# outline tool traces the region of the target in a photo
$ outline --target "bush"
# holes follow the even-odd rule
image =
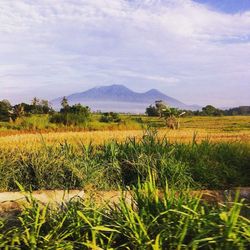
[[[34,130],[37,129],[45,129],[51,126],[51,124],[49,124],[49,116],[47,115],[34,115],[30,116],[19,118],[16,119],[14,124],[16,125],[14,126],[19,126],[21,130],[22,129]]]
[[[111,112],[109,113],[103,113],[99,121],[102,122],[107,122],[105,123],[113,122],[117,123],[121,122],[121,118],[120,118],[118,113]]]
[[[50,121],[52,123],[62,124],[68,126],[79,126],[81,125],[86,126],[86,124],[90,119],[91,114],[90,111],[89,107],[85,107],[80,104],[76,104],[76,105],[66,107],[68,108],[66,109],[61,109],[60,113],[55,113],[55,114],[51,116]]]

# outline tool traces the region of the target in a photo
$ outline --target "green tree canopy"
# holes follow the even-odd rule
[[[146,108],[146,112],[145,112],[148,116],[155,117],[159,116],[160,115],[158,110],[155,106],[151,105],[150,106]]]
[[[218,116],[223,114],[223,111],[219,109],[218,109],[211,105],[208,105],[202,108],[202,112],[204,115],[211,116]]]
[[[4,100],[0,101],[0,121],[9,121],[12,113],[12,107],[9,101],[7,100]]]

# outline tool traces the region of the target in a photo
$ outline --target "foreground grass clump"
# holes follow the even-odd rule
[[[74,200],[60,208],[54,209],[41,205],[29,196],[30,204],[19,216],[9,221],[1,220],[0,247],[7,249],[156,249],[247,249],[250,245],[250,220],[242,215],[243,210],[249,209],[243,202],[236,200],[230,204],[210,205],[201,201],[198,197],[192,197],[183,191],[177,194],[169,190],[167,184],[160,194],[153,174],[149,174],[148,178],[142,185],[140,181],[131,189],[132,198],[130,203],[123,195],[119,203],[100,206],[96,206],[90,201]]]
[[[40,189],[68,189],[83,188],[90,185],[94,188],[99,189],[115,189],[132,185],[136,185],[139,177],[143,183],[147,176],[149,167],[155,174],[158,187],[164,187],[166,179],[168,182],[169,186],[181,189],[189,187],[194,188],[226,189],[231,187],[240,186],[248,186],[250,182],[250,148],[249,144],[224,142],[220,143],[213,143],[206,140],[200,143],[193,142],[189,144],[179,143],[171,143],[165,138],[158,138],[156,131],[148,131],[141,139],[129,138],[123,142],[113,141],[106,142],[100,145],[94,145],[90,143],[86,145],[80,141],[78,145],[65,142],[60,144],[50,145],[43,144],[43,147],[36,147],[29,149],[23,148],[12,150],[9,147],[0,151],[0,190],[19,190],[14,181],[17,181],[26,188],[35,190]]]

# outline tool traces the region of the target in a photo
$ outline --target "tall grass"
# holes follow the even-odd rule
[[[143,183],[139,180],[136,186],[132,186],[132,202],[127,202],[124,194],[119,203],[96,207],[91,201],[76,200],[54,210],[48,206],[43,206],[31,197],[28,197],[30,204],[17,218],[13,218],[11,224],[1,219],[0,244],[0,249],[152,249],[156,250],[163,249],[248,249],[250,245],[250,223],[249,218],[243,216],[241,211],[248,208],[243,202],[236,199],[233,203],[221,205],[210,205],[201,201],[198,197],[191,197],[185,191],[179,192],[178,197],[174,191],[170,191],[166,182],[162,196],[160,197],[155,174],[149,171],[148,177]]]
[[[13,150],[10,147],[2,148],[0,152],[0,190],[17,190],[18,188],[14,182],[17,181],[26,188],[39,189],[64,189],[83,188],[90,185],[94,188],[99,189],[117,189],[117,187],[124,187],[133,185],[137,185],[138,177],[142,182],[147,179],[149,167],[155,174],[156,182],[158,187],[164,187],[166,179],[170,187],[184,189],[188,187],[197,188],[225,189],[235,186],[247,186],[250,182],[250,145],[242,143],[213,143],[206,140],[200,143],[193,142],[189,144],[179,143],[172,143],[166,138],[159,138],[156,131],[148,130],[140,140],[133,138],[129,138],[123,142],[114,140],[106,142],[100,145],[95,145],[91,142],[87,144],[83,141],[79,141],[77,145],[66,142],[60,144],[48,145],[43,141],[43,147],[35,147],[27,149],[26,146]]]

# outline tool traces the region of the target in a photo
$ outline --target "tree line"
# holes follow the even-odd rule
[[[7,122],[12,120],[13,121],[20,117],[26,116],[34,114],[47,114],[55,112],[47,100],[39,100],[38,98],[34,98],[31,102],[30,104],[24,103],[17,104],[12,106],[11,104],[8,100],[4,100],[0,101],[0,121],[5,121]]]
[[[211,105],[208,105],[204,107],[200,110],[193,111],[191,110],[180,110],[173,108],[171,108],[164,104],[159,101],[154,105],[150,105],[150,106],[146,108],[146,112],[145,113],[149,116],[162,116],[162,110],[168,110],[172,112],[179,113],[185,113],[186,116],[224,116],[245,115],[250,115],[250,106],[241,106],[224,110],[220,109],[217,108]]]
[[[7,122],[11,121],[15,121],[16,119],[33,115],[40,115],[44,114],[50,115],[50,122],[55,123],[60,123],[66,125],[79,125],[87,122],[90,117],[91,112],[89,107],[81,105],[82,104],[69,105],[68,101],[66,97],[63,98],[61,102],[61,108],[59,112],[57,112],[53,109],[48,100],[40,100],[34,97],[30,104],[24,103],[13,105],[7,100],[0,101],[0,121]]]
[[[77,125],[85,123],[89,120],[91,115],[91,111],[88,106],[84,106],[80,104],[69,105],[68,101],[66,97],[63,98],[61,102],[61,108],[59,112],[57,112],[53,109],[48,100],[40,99],[34,97],[30,104],[25,103],[21,103],[13,105],[7,100],[0,101],[0,121],[6,122],[15,120],[22,117],[40,114],[46,114],[50,115],[50,122],[55,123],[60,123],[66,125]],[[207,105],[200,110],[195,111],[187,110],[181,110],[174,108],[169,107],[161,101],[156,101],[155,105],[151,105],[145,109],[148,116],[158,116],[168,118],[173,124],[173,117],[177,117],[181,114],[191,116],[221,116],[246,115],[250,115],[250,106],[243,106],[227,109],[225,110],[219,109],[211,105]],[[100,117],[100,122],[119,122],[120,119],[117,113],[109,112],[111,113],[103,113],[101,119]]]

